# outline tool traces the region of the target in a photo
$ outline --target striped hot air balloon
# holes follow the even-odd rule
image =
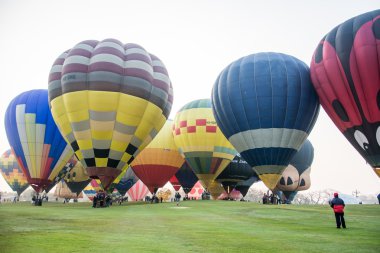
[[[268,188],[274,189],[283,171],[289,163],[291,158],[299,149],[311,131],[317,118],[319,110],[319,101],[310,79],[309,67],[303,62],[292,56],[279,53],[268,52],[249,55],[233,62],[222,71],[215,82],[212,93],[212,105],[215,118],[221,130],[241,155],[253,168]]]
[[[237,152],[223,134],[219,128],[216,122],[212,112],[210,99],[199,99],[191,102],[182,107],[176,114],[173,127],[174,140],[180,152],[184,157],[187,163],[192,169],[206,189],[212,181],[219,175],[235,156]]]
[[[0,171],[3,177],[14,192],[15,190],[19,196],[29,185],[27,181],[27,179],[18,163],[16,158],[15,155],[10,150],[5,151],[0,158]]]
[[[177,172],[184,162],[184,159],[178,151],[177,146],[175,145],[172,133],[172,121],[168,120],[161,130],[153,140],[136,158],[132,163],[131,166],[137,176],[149,189],[152,193],[157,191],[161,187],[165,185],[173,175]]]
[[[49,78],[49,100],[53,116],[65,139],[71,146],[78,158],[85,167],[89,176],[93,178],[99,178],[106,189],[122,171],[126,170],[128,166],[145,146],[154,138],[164,124],[171,110],[172,102],[172,86],[166,68],[160,59],[149,53],[141,46],[134,44],[123,44],[119,41],[114,39],[107,39],[102,41],[89,40],[81,42],[59,56],[52,66]]]
[[[54,179],[66,165],[69,160],[73,155],[72,149],[65,141],[59,131],[52,117],[48,103],[48,90],[30,90],[22,93],[14,98],[10,103],[6,111],[5,118],[5,128],[9,143],[25,176],[29,184],[38,192],[45,190],[54,180]]]
[[[128,191],[128,195],[131,197],[132,201],[140,201],[144,199],[145,197],[149,192],[149,190],[147,186],[140,180],[138,180]]]

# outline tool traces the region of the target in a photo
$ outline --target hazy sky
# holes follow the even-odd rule
[[[0,0],[0,118],[4,120],[4,114],[10,101],[21,92],[33,89],[47,89],[48,77],[51,65],[57,56],[82,40],[114,38],[124,43],[137,43],[160,58],[167,67],[174,89],[174,103],[170,117],[172,118],[181,106],[192,100],[210,97],[212,87],[216,78],[223,68],[236,59],[249,54],[267,51],[279,52],[292,55],[309,64],[315,48],[322,37],[337,25],[352,17],[368,11],[380,8],[380,1],[348,0],[285,1],[213,0],[154,0],[150,1],[108,0],[67,0],[63,1],[41,0]],[[380,180],[361,156],[349,143],[321,108],[317,122],[309,138],[314,147],[315,156],[311,174],[312,180],[311,190],[331,188],[351,194],[356,189],[363,193],[376,194],[380,192]],[[0,126],[0,154],[9,148],[3,122]],[[11,190],[0,177],[0,191]]]

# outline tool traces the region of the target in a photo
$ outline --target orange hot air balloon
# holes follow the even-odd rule
[[[163,187],[185,162],[178,150],[174,142],[174,139],[172,133],[172,121],[168,120],[161,130],[153,140],[136,158],[132,163],[131,166],[136,175],[149,189],[152,193],[157,191],[158,188]]]

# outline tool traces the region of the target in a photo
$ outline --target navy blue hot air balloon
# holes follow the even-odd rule
[[[250,187],[255,183],[259,181],[261,181],[260,180],[257,175],[256,175],[244,181],[237,183],[234,189],[238,191],[240,191],[243,197],[245,197],[248,192]]]
[[[238,154],[234,158],[219,175],[216,179],[216,181],[222,184],[225,191],[229,194],[236,187],[237,183],[242,182],[249,179],[250,178],[256,176],[257,178],[257,174],[253,171],[251,166]]]
[[[283,172],[281,178],[276,186],[276,190],[282,191],[286,197],[288,203],[290,203],[294,198],[297,192],[309,189],[311,185],[310,175],[311,169],[311,165],[313,161],[314,155],[314,149],[310,141],[306,140],[299,151],[294,155],[289,164]]]
[[[30,90],[22,93],[14,98],[9,104],[5,114],[5,128],[9,143],[28,182],[37,192],[43,191],[53,182],[55,178],[65,166],[74,153],[63,138],[54,121],[48,105],[48,90]]]
[[[133,186],[139,179],[134,172],[132,168],[133,167],[129,167],[126,172],[124,172],[121,176],[120,180],[115,186],[115,187],[119,193],[123,196],[127,193],[129,189],[133,187]]]
[[[284,170],[292,157],[300,147],[312,129],[317,118],[319,110],[319,101],[310,79],[309,67],[303,62],[292,56],[279,53],[268,52],[254,54],[243,57],[230,64],[219,75],[214,85],[212,93],[212,106],[215,118],[219,127],[235,148],[252,167],[269,189],[274,189]]]
[[[181,167],[177,172],[175,175],[183,189],[186,194],[189,193],[199,179],[198,178],[186,161],[185,161]]]

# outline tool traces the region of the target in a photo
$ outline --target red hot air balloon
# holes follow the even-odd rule
[[[311,63],[311,76],[313,84],[320,98],[320,102],[329,116],[338,128],[361,155],[374,169],[380,178],[380,59],[380,10],[375,10],[352,18],[339,25],[329,32],[320,42],[314,53]]]

